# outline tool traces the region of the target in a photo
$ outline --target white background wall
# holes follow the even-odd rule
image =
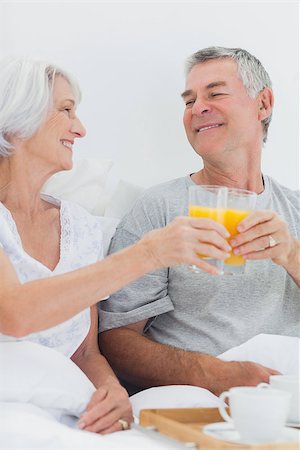
[[[276,100],[275,108],[267,145],[264,150],[263,169],[282,183],[292,188],[298,187],[299,158],[298,147],[298,1],[237,2],[221,1],[216,2],[162,1],[56,2],[0,1],[0,55],[24,55],[53,61],[75,74],[80,83],[83,93],[83,100],[77,112],[88,130],[87,137],[78,144],[75,150],[79,156],[112,158],[115,162],[115,169],[121,177],[146,187],[199,169],[201,164],[186,140],[182,122],[183,104],[180,95],[184,87],[183,65],[187,56],[203,47],[216,45],[246,48],[260,59],[272,77]]]

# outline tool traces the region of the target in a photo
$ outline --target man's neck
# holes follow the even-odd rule
[[[191,177],[193,181],[197,184],[208,185],[217,185],[230,187],[250,190],[259,194],[264,191],[264,184],[262,174],[260,169],[253,171],[244,170],[236,167],[232,170],[222,171],[215,167],[212,167],[205,165],[203,169],[198,172],[194,173]]]

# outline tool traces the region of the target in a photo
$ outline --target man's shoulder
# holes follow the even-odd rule
[[[286,187],[288,186],[283,185],[273,178],[269,176],[268,176],[272,192],[277,198],[283,202],[289,202],[299,206],[300,194],[300,190],[298,189],[293,189]]]
[[[189,183],[189,177],[187,176],[165,182],[147,189],[141,193],[135,202],[132,207],[122,219],[117,229],[117,234],[126,231],[139,236],[145,232],[155,228],[163,227],[177,216],[187,214],[187,195]]]
[[[167,199],[175,199],[180,196],[187,191],[189,184],[189,176],[182,177],[170,180],[151,187],[144,190],[137,200],[141,200],[144,202],[158,202],[163,201]]]

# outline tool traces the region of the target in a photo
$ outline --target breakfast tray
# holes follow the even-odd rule
[[[188,447],[193,447],[199,450],[230,450],[238,450],[242,449],[249,450],[300,450],[300,443],[295,442],[270,444],[246,444],[232,443],[225,441],[207,435],[201,430],[205,425],[217,422],[224,422],[219,413],[218,408],[180,408],[178,409],[158,409],[142,410],[140,413],[140,426],[145,427],[182,442]]]

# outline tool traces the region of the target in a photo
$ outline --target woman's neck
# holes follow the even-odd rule
[[[43,185],[51,174],[48,173],[36,164],[33,162],[29,165],[25,158],[16,157],[14,155],[7,158],[2,158],[0,161],[0,201],[11,211],[16,211],[21,212],[30,216],[45,210],[45,203],[40,196],[40,191]]]

